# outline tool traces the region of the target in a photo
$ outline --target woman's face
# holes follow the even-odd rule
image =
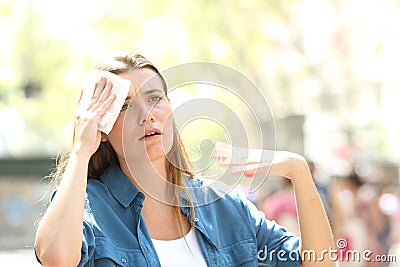
[[[162,81],[160,76],[154,71],[148,68],[142,68],[119,74],[120,77],[131,81],[131,86],[127,98],[121,111],[110,133],[105,137],[112,145],[120,161],[125,160],[131,162],[149,161],[154,162],[158,160],[165,161],[165,154],[169,152],[172,146],[173,140],[173,132],[172,111],[169,101],[165,95]]]

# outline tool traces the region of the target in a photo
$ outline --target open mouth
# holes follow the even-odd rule
[[[148,138],[151,138],[156,136],[160,136],[161,134],[160,132],[156,131],[152,130],[154,131],[150,131],[140,138],[139,140],[144,140]]]

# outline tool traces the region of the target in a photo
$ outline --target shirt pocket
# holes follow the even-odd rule
[[[245,239],[219,249],[220,257],[223,266],[257,266],[257,249],[253,240],[251,239]]]
[[[94,253],[94,266],[99,267],[116,267],[120,266],[124,267],[135,266],[147,266],[145,259],[140,249],[132,248],[124,248],[118,247],[114,245],[105,238],[96,238],[96,247]]]

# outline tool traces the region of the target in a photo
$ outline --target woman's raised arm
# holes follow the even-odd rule
[[[316,188],[306,160],[301,156],[297,154],[285,151],[271,151],[256,149],[250,149],[238,148],[222,143],[217,143],[214,154],[221,164],[234,166],[233,170],[236,172],[242,172],[246,176],[251,177],[255,175],[270,175],[282,176],[291,180],[294,190],[296,201],[301,239],[301,255],[315,255],[317,256],[303,259],[302,266],[308,267],[315,266],[336,266],[335,262],[330,259],[328,252],[334,249],[334,243],[332,231],[324,209]]]
[[[54,197],[39,224],[35,239],[36,253],[43,266],[77,266],[80,260],[83,234],[83,219],[85,195],[87,182],[88,165],[90,158],[98,148],[101,141],[101,133],[98,129],[99,122],[107,110],[115,99],[115,95],[109,95],[113,84],[109,83],[105,86],[106,80],[102,78],[95,92],[91,103],[84,114],[80,114],[76,119],[74,146],[68,160],[66,168]]]

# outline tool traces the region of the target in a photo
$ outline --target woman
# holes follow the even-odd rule
[[[62,176],[56,192],[39,225],[36,236],[36,254],[43,266],[244,266],[299,266],[300,240],[275,223],[268,221],[248,201],[233,193],[224,195],[218,200],[197,207],[194,202],[206,203],[205,199],[214,199],[221,193],[202,185],[201,179],[195,178],[186,161],[186,154],[173,121],[165,82],[159,72],[146,58],[134,53],[122,53],[107,59],[97,65],[96,69],[108,71],[132,82],[125,104],[110,133],[106,134],[99,131],[99,123],[116,96],[110,93],[112,85],[103,78],[99,82],[91,103],[85,112],[76,118],[73,148],[58,176]],[[318,253],[333,247],[332,233],[306,163],[301,156],[284,152],[278,152],[279,159],[270,166],[272,174],[284,176],[291,179],[295,191],[300,224],[301,250],[314,250]],[[230,146],[218,146],[215,155],[222,163],[228,163]],[[245,175],[252,176],[255,170],[266,173],[268,169],[264,164],[256,168],[244,170]],[[304,266],[321,266],[321,261],[302,261]],[[326,257],[323,262],[328,266],[335,265]],[[172,191],[168,184],[174,184]]]

